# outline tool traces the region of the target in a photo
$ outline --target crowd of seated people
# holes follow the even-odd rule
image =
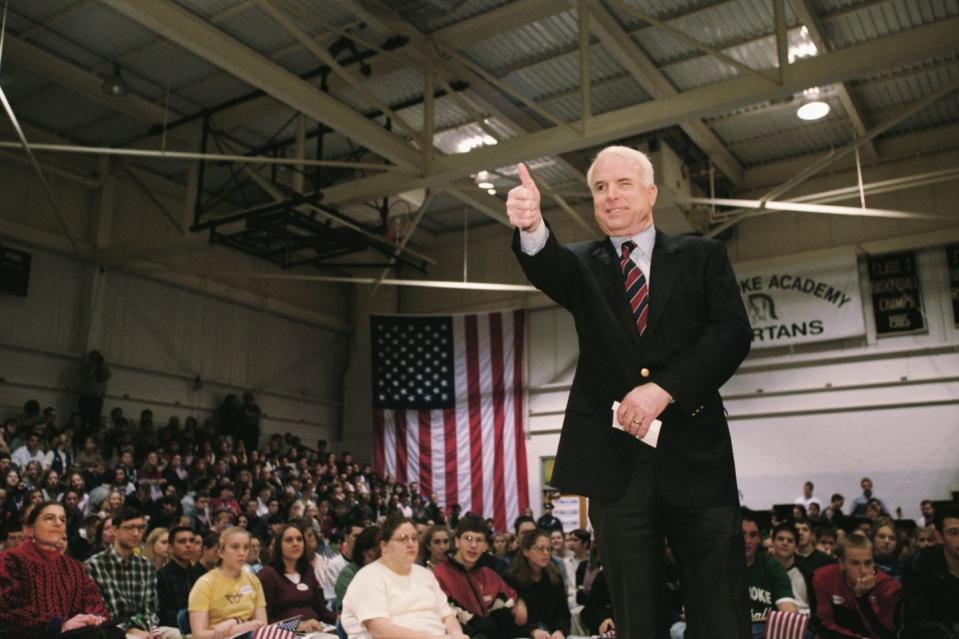
[[[395,635],[553,639],[613,631],[613,614],[598,548],[587,529],[564,530],[548,498],[539,520],[529,510],[515,520],[511,531],[494,530],[490,519],[441,506],[435,494],[422,494],[416,482],[402,484],[354,461],[348,452],[336,456],[322,440],[311,450],[291,436],[273,435],[257,449],[259,410],[250,394],[230,397],[214,421],[172,418],[158,429],[148,409],[133,421],[116,408],[99,424],[90,424],[78,411],[61,426],[54,411],[29,401],[22,414],[6,420],[0,433],[0,555],[0,637],[37,639],[70,630],[96,628],[99,637],[115,636],[220,639],[297,615],[302,632],[338,629],[354,637]],[[753,632],[759,638],[774,610],[809,617],[809,637],[929,637],[959,639],[959,515],[953,506],[939,507],[924,499],[921,519],[912,527],[891,516],[867,477],[847,512],[840,494],[821,504],[810,481],[788,509],[742,515]],[[683,635],[682,587],[675,570],[667,571],[668,630],[675,638]],[[673,565],[664,539],[665,565]]]

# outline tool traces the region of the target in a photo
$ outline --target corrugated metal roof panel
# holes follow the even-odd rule
[[[929,128],[954,124],[959,118],[959,96],[955,94],[937,102],[910,117],[898,125],[890,129],[885,135],[894,135]]]
[[[92,121],[89,125],[76,128],[69,132],[72,138],[85,140],[90,143],[110,146],[126,142],[142,135],[147,131],[147,125],[141,121],[111,113],[105,119]]]
[[[842,48],[873,39],[907,30],[943,19],[959,15],[959,3],[955,0],[892,0],[888,2],[870,4],[857,8],[845,0],[823,0],[823,13],[828,17],[824,22],[824,29],[828,40],[834,48]]]
[[[422,89],[424,85],[424,78],[419,70],[410,67],[400,69],[381,75],[367,79],[361,76],[363,87],[383,102],[390,104],[394,104],[418,98],[422,95]],[[347,87],[333,95],[338,99],[360,110],[375,108],[366,97],[351,87]]]
[[[236,0],[176,0],[176,2],[196,14],[205,18],[211,18],[236,8],[241,3]]]
[[[785,131],[794,131],[800,134],[808,128],[817,125],[804,123],[797,117],[796,112],[802,101],[798,99],[779,103],[721,118],[711,118],[707,122],[726,144],[736,144],[757,138],[778,135]],[[830,91],[823,97],[831,108],[828,120],[846,121],[848,127],[848,117],[835,91]]]
[[[836,117],[828,117],[822,121],[779,131],[773,135],[758,137],[730,145],[730,150],[747,166],[754,166],[760,164],[827,150],[845,145],[852,140],[852,128],[844,118]]]
[[[327,25],[342,27],[358,22],[358,18],[348,11],[341,3],[333,1],[321,2],[314,0],[284,0],[283,6],[289,8],[291,15],[307,17],[316,16],[315,26],[320,29]]]
[[[851,84],[852,90],[867,111],[877,111],[896,108],[919,100],[959,77],[959,60],[949,59],[931,65],[927,68],[901,69],[884,76],[877,77]]]
[[[122,68],[128,69],[145,77],[153,79],[161,89],[166,86],[170,86],[172,91],[176,91],[185,86],[190,86],[201,80],[205,80],[220,72],[218,68],[169,41],[160,41],[141,52],[124,58],[121,62]]]
[[[444,96],[434,100],[434,130],[440,130],[455,127],[471,120],[470,114],[453,98],[449,96]],[[418,131],[423,131],[423,104],[417,104],[402,110],[398,113],[412,126]]]
[[[534,100],[539,100],[578,87],[579,81],[579,58],[578,53],[570,53],[552,58],[509,74],[502,80],[524,95]]]
[[[512,0],[471,0],[467,2],[456,2],[449,4],[449,8],[445,9],[433,2],[425,1],[391,0],[386,3],[400,13],[420,30],[428,33],[458,23],[509,3]]]
[[[156,36],[153,32],[127,17],[100,3],[93,3],[63,20],[56,23],[52,28],[63,38],[83,43],[83,46],[99,54],[107,60],[115,60],[123,63],[126,52],[137,50],[148,43],[155,40]],[[109,33],[109,37],[102,36]]]
[[[218,22],[217,27],[240,42],[262,54],[268,56],[271,52],[293,45],[297,41],[270,16],[258,8],[236,13]],[[305,28],[300,23],[299,28]]]
[[[88,98],[55,84],[50,84],[17,104],[11,104],[19,117],[42,128],[58,133],[68,133],[82,126],[114,116],[115,112]]]
[[[71,11],[89,2],[87,0],[47,0],[43,2],[14,3],[9,9],[8,16],[8,25],[12,28],[21,20],[25,18],[31,22],[37,23],[46,22],[62,13]]]
[[[773,31],[772,5],[766,0],[732,0],[701,8],[667,21],[669,26],[705,44],[722,49],[732,43],[763,36]],[[666,30],[656,27],[642,29],[633,37],[659,65],[696,54],[698,50],[679,39]],[[787,25],[796,22],[787,2]],[[633,18],[628,24],[631,31],[635,30],[639,23],[638,18]],[[645,13],[654,13],[645,8]],[[674,11],[666,14],[676,15]]]
[[[180,95],[200,105],[208,107],[245,94],[251,91],[251,86],[229,74],[221,73],[213,73],[199,82],[195,82],[178,90]]]
[[[504,31],[496,36],[476,43],[467,44],[461,52],[484,68],[498,76],[503,75],[504,71],[524,61],[547,59],[553,57],[558,50],[564,51],[577,45],[578,33],[576,14],[572,11],[565,11],[531,24],[527,24],[515,29],[508,29],[508,25],[504,25]]]

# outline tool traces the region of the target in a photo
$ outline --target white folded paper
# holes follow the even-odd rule
[[[652,421],[646,434],[639,440],[655,448],[657,445],[658,439],[662,425],[661,421],[657,419]],[[620,405],[619,402],[614,401],[612,405],[612,413],[613,411],[612,424],[613,428],[621,430],[625,430],[620,424],[617,419],[616,413]]]

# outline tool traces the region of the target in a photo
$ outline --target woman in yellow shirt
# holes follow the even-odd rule
[[[218,546],[219,564],[198,580],[190,592],[188,606],[190,623],[193,639],[219,639],[253,631],[267,624],[266,602],[261,584],[257,577],[251,573],[243,570],[250,543],[250,533],[242,528],[232,527],[221,533]]]

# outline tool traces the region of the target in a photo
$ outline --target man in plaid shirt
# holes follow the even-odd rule
[[[150,639],[155,629],[165,639],[182,639],[179,630],[169,627],[159,627],[158,610],[157,577],[154,565],[147,558],[134,554],[134,549],[138,547],[146,529],[146,520],[143,513],[133,507],[125,506],[113,518],[113,523],[116,528],[116,536],[112,546],[88,559],[86,563],[91,576],[100,588],[111,618],[128,618],[127,632],[128,636]]]

